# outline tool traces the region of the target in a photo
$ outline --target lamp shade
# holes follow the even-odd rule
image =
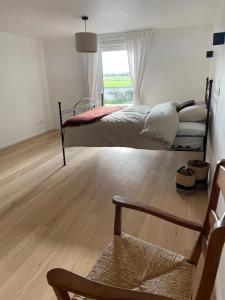
[[[97,52],[97,34],[89,32],[79,32],[75,34],[76,46],[76,50],[79,52],[88,53],[92,53]]]

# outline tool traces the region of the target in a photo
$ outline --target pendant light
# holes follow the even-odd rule
[[[86,22],[88,19],[88,17],[83,15],[81,19],[85,22],[85,32],[79,32],[75,34],[76,45],[76,49],[78,52],[89,53],[93,53],[97,52],[97,34],[91,32],[87,32],[86,29]]]

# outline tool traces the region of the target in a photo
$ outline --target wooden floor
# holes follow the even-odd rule
[[[52,290],[48,287],[45,276],[48,270],[55,267],[61,267],[69,269],[82,275],[86,275],[93,265],[103,249],[112,238],[114,210],[111,200],[113,195],[123,195],[142,202],[150,204],[189,220],[202,221],[207,203],[207,191],[200,191],[191,196],[182,196],[176,193],[174,180],[176,169],[184,164],[190,158],[198,158],[200,154],[179,152],[134,150],[135,149],[75,148],[67,150],[67,166],[62,169],[62,157],[60,151],[59,134],[55,131],[11,147],[0,152],[0,292],[0,299],[33,300],[46,300],[55,299]],[[195,233],[146,215],[124,210],[123,221],[123,230],[129,233],[183,254],[188,255],[196,237]]]

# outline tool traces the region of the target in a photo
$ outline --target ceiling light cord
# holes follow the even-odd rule
[[[86,27],[87,27],[86,23],[88,19],[88,17],[86,16],[82,16],[81,18],[85,23],[85,33],[86,31]]]

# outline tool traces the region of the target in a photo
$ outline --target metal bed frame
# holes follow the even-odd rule
[[[203,144],[201,148],[193,149],[195,148],[189,148],[173,147],[169,150],[172,151],[176,151],[197,152],[202,152],[203,154],[203,159],[205,162],[206,156],[207,146],[208,132],[209,128],[210,110],[211,104],[212,90],[213,80],[206,77],[205,101],[207,109],[206,126],[205,135],[203,136],[195,135],[197,136],[189,135],[178,135],[178,137],[199,137],[203,138]],[[95,108],[95,101],[89,98],[85,98],[80,100],[70,109],[62,110],[62,107],[61,102],[58,102],[59,111],[60,127],[61,139],[62,147],[63,161],[63,165],[66,166],[65,143],[64,145],[63,123],[63,115],[70,114],[72,113],[73,115],[74,116],[79,113],[83,111],[91,110],[91,109]],[[104,103],[103,94],[101,94],[101,101],[102,107]],[[87,103],[81,104],[86,101]]]
[[[74,117],[77,113],[78,114],[83,111],[90,110],[94,108],[95,108],[95,101],[89,98],[85,98],[80,100],[72,107],[74,108],[70,109],[62,110],[62,107],[61,102],[58,102],[59,109],[60,125],[61,140],[62,146],[63,161],[63,165],[66,166],[65,147],[64,143],[63,124],[63,115],[70,114],[72,113]],[[88,103],[83,104],[81,103],[85,101]]]

